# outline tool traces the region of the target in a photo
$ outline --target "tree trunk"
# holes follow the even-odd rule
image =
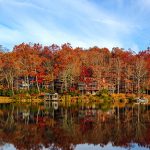
[[[139,97],[140,94],[140,78],[138,78],[137,81],[137,91]]]
[[[28,92],[30,88],[29,87],[29,78],[27,74],[26,79],[27,86]]]
[[[118,76],[117,83],[117,92],[119,95],[120,91],[120,78]]]
[[[38,82],[38,77],[36,75],[36,84],[38,92],[39,94],[40,92],[40,90]]]
[[[19,89],[19,85],[18,81],[18,77],[17,75],[16,82],[16,86],[17,92]]]
[[[13,84],[13,80],[12,78],[11,85],[12,95],[14,95],[14,89]]]
[[[52,72],[52,90],[54,93],[55,88],[54,90],[54,76]]]

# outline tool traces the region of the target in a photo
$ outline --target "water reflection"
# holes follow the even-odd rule
[[[150,112],[149,105],[133,104],[127,104],[123,106],[117,106],[112,104],[96,103],[92,103],[90,104],[77,104],[66,106],[59,104],[58,110],[52,109],[54,108],[45,109],[41,103],[41,105],[19,104],[13,104],[6,106],[1,106],[0,113],[0,149],[8,149],[13,146],[17,149],[43,149],[47,148],[52,149],[84,149],[86,146],[86,149],[111,149],[118,149],[145,149],[150,149],[150,117],[149,119]],[[12,144],[11,146],[7,144],[9,143]]]

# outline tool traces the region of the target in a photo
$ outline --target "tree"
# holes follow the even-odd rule
[[[144,79],[147,73],[146,67],[146,63],[143,58],[143,57],[137,55],[135,58],[134,63],[134,77],[136,84],[137,91],[138,95],[140,94],[141,86],[142,86],[142,82]]]
[[[124,64],[122,58],[123,52],[124,54],[123,49],[121,49],[117,47],[115,48],[113,48],[112,51],[112,61],[111,61],[113,69],[113,73],[115,81],[115,82],[117,89],[117,93],[120,93],[120,86],[122,73],[122,69]]]
[[[7,88],[12,90],[13,95],[14,93],[14,80],[16,76],[18,76],[19,69],[18,66],[16,57],[15,53],[11,52],[13,53],[7,52],[9,53],[3,53],[5,54],[1,55],[1,63],[2,61],[1,66],[1,72],[4,77],[5,80],[7,84]]]
[[[42,46],[38,44],[34,44],[33,46],[28,44],[23,43],[19,45],[14,47],[13,51],[16,55],[17,56],[17,60],[20,70],[20,71],[19,75],[24,77],[25,84],[26,82],[28,86],[28,91],[30,87],[29,84],[30,86],[29,76],[35,77],[36,85],[39,92],[40,92],[39,86],[38,83],[38,75],[41,71],[42,70],[41,65],[42,62],[40,57],[39,55],[40,49],[41,51]]]

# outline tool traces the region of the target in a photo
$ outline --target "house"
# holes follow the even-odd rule
[[[87,78],[84,78],[84,80],[79,82],[78,83],[77,89],[81,92],[79,93],[86,94],[94,94],[98,91],[99,91],[98,81],[97,81],[93,78],[89,77],[85,77]]]
[[[55,79],[54,82],[54,90],[59,93],[62,93],[63,89],[63,81],[58,79]]]

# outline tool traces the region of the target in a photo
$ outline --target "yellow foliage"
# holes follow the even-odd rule
[[[22,98],[24,99],[15,100],[18,102],[28,102],[37,103],[42,102],[42,100],[38,98],[36,100],[35,98],[31,99],[32,98],[28,99]],[[9,97],[6,97],[0,96],[0,103],[10,103],[14,101],[14,100]]]
[[[118,94],[113,94],[111,95],[114,100],[114,101],[125,100],[126,100],[126,95],[122,93]]]
[[[5,97],[1,96],[0,99],[0,103],[11,103],[12,101],[13,100],[9,97]]]
[[[136,95],[134,94],[126,94],[126,98],[131,98],[135,99],[136,97]]]
[[[144,95],[145,98],[148,99],[149,103],[150,101],[150,95]]]
[[[118,94],[113,94],[111,95],[114,101],[114,106],[121,107],[119,108],[124,107],[125,107],[125,105],[127,102],[126,95],[122,93]]]

